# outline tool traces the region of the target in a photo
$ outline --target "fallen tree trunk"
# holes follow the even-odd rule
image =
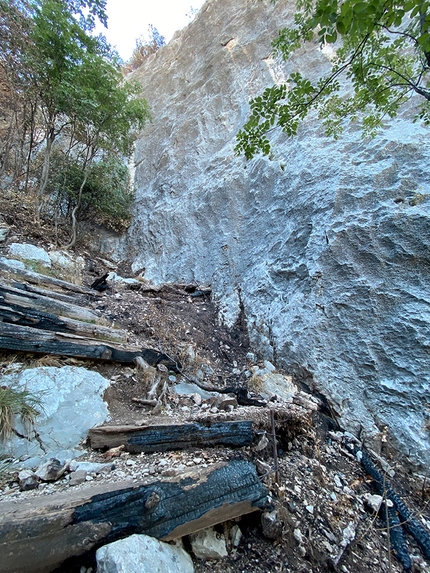
[[[80,321],[65,317],[60,317],[54,314],[22,307],[15,305],[0,305],[0,320],[8,323],[56,332],[70,333],[86,337],[104,340],[119,343],[127,343],[127,335],[126,331],[107,327]]]
[[[75,335],[58,332],[51,332],[25,326],[0,322],[0,349],[13,350],[23,352],[69,356],[80,358],[103,360],[124,363],[132,363],[136,357],[142,355],[142,350],[135,348],[120,348],[97,340],[93,340]]]
[[[240,421],[236,422],[219,422],[206,426],[198,423],[186,424],[174,424],[143,427],[139,426],[107,426],[89,429],[90,446],[95,449],[110,448],[124,445],[126,451],[133,453],[163,451],[183,449],[198,447],[212,447],[216,445],[223,445],[237,447],[243,447],[251,444],[254,437],[251,421]]]
[[[0,300],[5,304],[9,304],[50,313],[92,323],[102,324],[106,325],[106,320],[94,312],[80,306],[53,299],[34,293],[28,292],[8,286],[0,284]]]
[[[29,282],[34,284],[45,285],[49,287],[58,287],[67,291],[89,295],[95,297],[99,296],[99,293],[86,287],[44,275],[30,271],[21,269],[13,268],[1,262],[0,263],[0,270],[7,274]]]
[[[105,544],[135,533],[144,533],[159,539],[168,540],[177,538],[256,510],[265,506],[267,501],[267,490],[259,481],[254,465],[241,459],[214,465],[210,468],[181,475],[175,478],[146,485],[128,483],[91,487],[83,490],[27,500],[25,504],[0,502],[0,537],[1,573],[49,573],[70,557],[84,554]]]
[[[33,285],[25,283],[20,283],[16,281],[11,280],[10,282],[6,280],[6,284],[25,292],[33,293],[53,299],[56,299],[70,304],[86,306],[87,302],[87,298],[85,295],[81,295],[77,293],[66,293],[50,290]]]

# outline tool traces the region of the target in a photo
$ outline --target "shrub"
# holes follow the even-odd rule
[[[17,416],[26,428],[33,426],[36,417],[40,414],[41,404],[41,400],[36,396],[26,390],[5,386],[0,386],[0,440],[4,440],[10,437],[14,430],[14,421]]]
[[[131,217],[131,206],[134,194],[130,184],[129,172],[127,167],[117,156],[111,156],[99,161],[95,161],[89,168],[87,181],[83,190],[80,209],[78,214],[80,220],[92,220],[117,230],[127,227]],[[79,190],[84,177],[84,172],[75,159],[58,151],[53,154],[51,161],[51,170],[47,188],[51,206],[59,217],[69,217],[73,208],[77,204]]]

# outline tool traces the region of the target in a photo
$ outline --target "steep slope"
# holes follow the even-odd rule
[[[311,380],[314,387],[328,397],[341,425],[377,442],[387,425],[388,441],[417,463],[430,463],[428,392],[429,388],[430,302],[430,216],[428,159],[430,144],[427,130],[411,121],[413,109],[407,110],[374,140],[362,140],[359,131],[350,130],[337,142],[324,138],[317,120],[310,118],[293,141],[274,133],[277,144],[273,160],[258,158],[248,163],[234,155],[235,135],[247,117],[248,99],[289,70],[272,60],[270,42],[278,28],[292,17],[293,5],[291,1],[208,0],[196,20],[136,72],[152,109],[153,123],[145,131],[136,148],[136,188],[135,218],[128,239],[129,257],[135,269],[146,267],[146,277],[158,282],[185,280],[211,283],[227,323],[233,324],[243,303],[253,344],[264,357]],[[326,55],[315,46],[300,55],[300,68],[318,74],[327,66]]]

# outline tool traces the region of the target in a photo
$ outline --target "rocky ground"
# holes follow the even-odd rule
[[[187,468],[207,466],[218,461],[240,456],[253,461],[270,493],[272,507],[263,517],[258,512],[216,527],[218,534],[226,539],[228,555],[218,560],[193,559],[196,573],[277,573],[338,571],[343,573],[400,572],[403,568],[390,545],[382,510],[377,511],[382,499],[370,497],[376,493],[373,482],[351,451],[352,438],[342,432],[320,399],[308,394],[302,380],[292,379],[299,391],[290,399],[269,402],[264,406],[243,406],[232,403],[223,404],[224,394],[217,398],[188,383],[195,381],[221,389],[227,386],[246,387],[256,399],[261,390],[259,374],[272,367],[261,362],[249,346],[245,316],[230,330],[219,323],[216,306],[208,293],[196,297],[182,285],[144,286],[114,281],[94,304],[109,320],[128,331],[130,343],[152,348],[169,356],[178,366],[177,371],[164,372],[166,387],[159,410],[143,406],[133,399],[147,396],[148,385],[137,368],[55,357],[19,356],[3,353],[0,358],[2,372],[7,372],[12,362],[50,365],[77,364],[96,370],[111,380],[111,387],[106,391],[105,398],[109,405],[111,424],[150,424],[156,421],[185,421],[207,417],[265,419],[252,446],[236,450],[221,448],[133,455],[125,452],[96,452],[88,448],[82,461],[105,464],[104,467],[88,466],[78,478],[69,468],[55,483],[41,483],[37,489],[21,492],[16,474],[7,474],[2,480],[0,497],[19,503],[28,498],[76,488],[84,488],[96,482],[146,479],[151,480],[180,473]],[[382,466],[376,457],[374,462],[411,510],[415,519],[430,532],[429,488],[424,477],[412,474],[387,450]],[[87,248],[80,251],[86,264],[82,282],[88,285],[97,277],[111,270],[122,276],[132,276],[131,269],[98,257]],[[5,222],[12,228],[6,243],[27,240],[48,248],[54,237],[47,231],[35,238],[5,212]],[[270,432],[270,407],[295,413],[277,425],[279,468],[276,476]],[[430,566],[411,536],[406,533],[406,541],[412,560],[412,570],[418,572],[430,571]],[[87,573],[96,569],[93,554],[66,564],[60,572]],[[236,524],[240,531],[233,539],[230,533]],[[185,548],[191,551],[189,540],[183,539]],[[195,285],[197,290],[208,285]]]

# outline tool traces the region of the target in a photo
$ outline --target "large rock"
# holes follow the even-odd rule
[[[17,420],[16,427],[20,434],[29,436],[30,440],[15,437],[0,445],[0,454],[5,454],[17,458],[21,456],[32,456],[36,465],[41,461],[36,457],[51,453],[64,459],[78,453],[76,449],[88,433],[89,429],[105,421],[108,415],[107,405],[103,400],[102,395],[110,382],[96,372],[77,367],[66,366],[61,368],[51,367],[42,367],[24,370],[20,373],[7,375],[0,378],[0,385],[13,386],[19,389],[25,389],[36,395],[41,401],[40,415],[36,419],[36,429],[24,428]]]
[[[51,260],[48,254],[44,249],[31,244],[23,243],[11,243],[9,246],[9,253],[13,256],[17,256],[31,265],[30,263],[39,264],[43,267],[51,267]]]
[[[412,123],[415,101],[374,140],[362,140],[359,131],[350,128],[338,142],[325,138],[316,117],[310,117],[293,140],[275,132],[274,156],[247,162],[234,155],[235,135],[248,116],[248,99],[292,69],[292,64],[282,65],[272,59],[270,42],[279,26],[291,20],[294,2],[250,2],[246,0],[208,0],[195,20],[135,73],[151,106],[153,121],[136,145],[136,189],[135,218],[129,232],[129,254],[135,270],[146,267],[146,277],[156,282],[185,280],[211,284],[226,321],[233,325],[242,307],[246,312],[251,339],[260,356],[301,375],[329,398],[342,426],[376,439],[384,426],[388,426],[389,442],[418,462],[430,464],[430,447],[425,402],[429,387],[430,260],[429,133],[420,123]],[[307,51],[302,50],[297,61],[301,70],[315,76],[328,67],[326,54],[313,44]]]
[[[96,553],[98,573],[194,573],[194,567],[190,556],[180,547],[161,542],[148,536],[135,534],[125,539],[111,543],[100,548]]]

